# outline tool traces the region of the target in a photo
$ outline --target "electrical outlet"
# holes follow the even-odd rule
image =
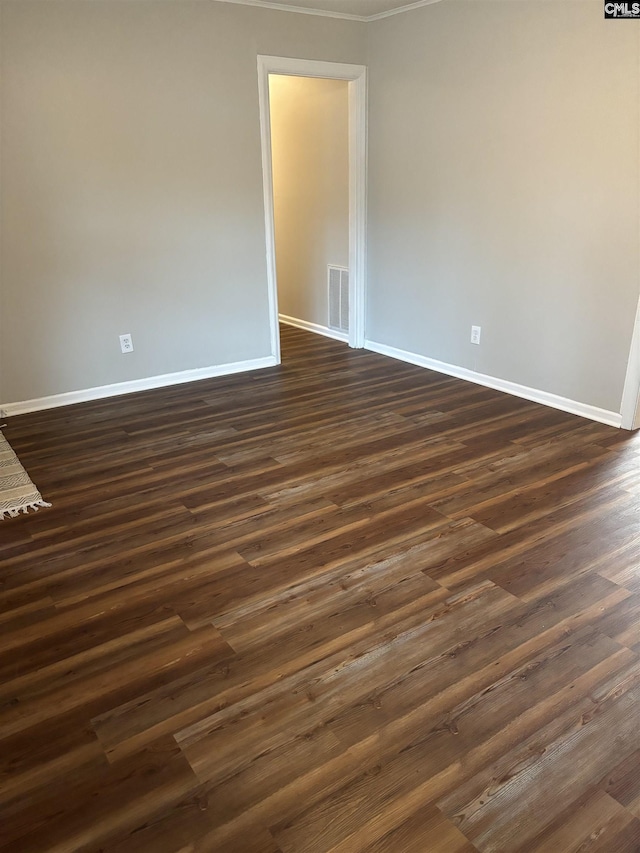
[[[123,334],[119,336],[121,349],[121,353],[128,353],[133,352],[134,346],[133,348],[132,336],[129,332],[128,334]]]
[[[481,326],[471,326],[471,343],[476,345],[480,345],[481,331]]]

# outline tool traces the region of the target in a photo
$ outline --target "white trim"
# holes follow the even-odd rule
[[[258,76],[260,127],[263,185],[266,251],[266,263],[271,352],[278,365],[281,361],[280,343],[278,321],[277,286],[275,250],[275,229],[273,195],[272,157],[269,96],[268,70],[267,66],[258,55]]]
[[[621,405],[622,427],[628,430],[640,429],[640,300],[639,300],[635,319],[630,351]]]
[[[8,417],[16,415],[84,402],[102,399],[140,391],[164,387],[210,378],[275,366],[277,361],[271,356],[243,361],[193,369],[135,380],[127,381],[18,402],[2,404],[3,416]]]
[[[634,323],[621,403],[622,429],[633,430],[640,428],[640,296],[639,298]],[[640,173],[638,179],[638,197],[639,201],[638,212],[639,216],[638,221],[640,226]],[[640,32],[638,38],[638,44],[640,48]]]
[[[293,6],[268,0],[218,0],[218,2],[224,2],[236,5],[242,5],[281,11],[363,22],[375,21],[413,10],[421,7],[435,4],[444,0],[420,0],[383,12],[371,15],[360,15],[307,7]]]
[[[621,427],[621,418],[620,414],[516,383],[476,372],[472,370],[443,362],[366,339],[365,348],[374,352],[447,375],[487,387],[573,414],[615,427]]]
[[[224,2],[233,4],[263,8],[279,11],[299,13],[303,14],[362,22],[370,21],[369,17],[359,15],[326,10],[294,6],[290,6],[286,4],[274,2],[270,0],[218,0],[218,2]],[[427,0],[427,2],[438,2],[438,0]]]
[[[361,69],[360,75],[349,82],[349,334],[349,345],[354,348],[364,348],[365,339],[367,227],[367,158],[368,154],[367,131],[367,75],[366,68],[362,66],[352,66]]]
[[[417,0],[417,1],[388,11],[375,14],[366,17],[365,21],[374,21],[383,19],[426,6],[435,4],[444,1],[442,0]]]
[[[349,346],[357,348],[364,347],[365,329],[366,232],[367,114],[367,70],[365,66],[294,58],[257,55],[263,182],[267,275],[270,320],[271,350],[276,362],[280,364],[274,218],[273,211],[273,187],[268,76],[274,74],[346,80],[349,85],[349,245],[350,301]]]
[[[279,319],[281,323],[318,334],[341,342],[348,343],[348,335],[339,331],[334,330],[322,325],[292,317],[283,314],[279,314]]]

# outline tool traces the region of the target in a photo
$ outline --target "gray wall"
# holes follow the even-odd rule
[[[6,403],[177,371],[270,355],[256,59],[258,53],[361,63],[367,61],[365,24],[212,2],[70,2],[55,0],[27,2],[2,2],[1,212],[0,327],[0,401]],[[131,331],[136,352],[125,356],[120,354],[118,334]]]
[[[638,294],[638,179],[639,156],[638,27],[629,22],[604,22],[602,3],[579,0],[499,2],[450,0],[369,24],[370,109],[369,132],[369,273],[367,338],[609,410],[619,411]],[[471,324],[484,328],[481,347],[469,344]]]
[[[450,0],[368,24],[212,2],[5,0],[1,4],[1,134],[0,401],[6,403],[104,384],[269,355],[256,61],[257,53],[367,63],[370,69],[368,338],[613,411],[619,408],[638,294],[639,267],[638,32],[630,22],[604,22],[600,0]],[[132,332],[136,352],[122,357],[117,334]],[[484,327],[481,348],[468,343],[471,323]]]
[[[317,78],[270,76],[270,99],[278,300],[279,312],[290,317],[328,327],[328,298],[327,265],[349,266],[349,183],[348,82]]]

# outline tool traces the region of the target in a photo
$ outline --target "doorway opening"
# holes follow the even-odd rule
[[[258,66],[269,311],[272,354],[280,364],[279,319],[347,342],[352,347],[364,347],[366,164],[366,70],[364,66],[264,56],[258,56]],[[301,222],[300,205],[305,203],[305,193],[314,201],[306,222]],[[281,132],[275,140],[271,130],[292,130],[295,138],[282,139]],[[336,123],[334,136],[330,126],[322,128],[319,123],[334,123],[344,117],[342,129]],[[306,106],[320,105],[318,113]],[[326,142],[321,153],[316,143]],[[321,157],[314,166],[313,155]],[[279,251],[276,257],[276,231]],[[306,286],[298,287],[302,277]]]
[[[269,87],[276,269],[279,321],[283,323],[346,342],[349,328],[348,293],[349,233],[348,83],[343,80],[269,74]]]

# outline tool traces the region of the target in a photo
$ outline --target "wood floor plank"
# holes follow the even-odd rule
[[[577,714],[573,712],[556,719],[555,724],[537,733],[535,737],[504,756],[491,768],[472,781],[469,788],[478,791],[471,800],[466,800],[465,786],[441,805],[466,836],[482,849],[500,850],[510,843],[511,834],[516,831],[523,845],[530,841],[591,787],[593,778],[633,753],[637,743],[637,721],[632,711],[640,691],[640,678],[636,660],[592,691],[592,707]],[[522,796],[523,784],[530,794],[525,800]],[[451,802],[457,801],[458,805],[452,814]],[[558,731],[559,721],[564,721],[564,726]]]
[[[405,853],[423,853],[428,849],[432,853],[476,853],[476,849],[454,825],[435,807],[419,811],[398,827],[365,847],[361,846],[360,832],[350,839],[352,853],[385,853],[395,850]]]
[[[139,826],[142,818],[153,817],[189,793],[197,790],[197,782],[189,766],[171,738],[158,742],[130,760],[113,766],[95,777],[91,785],[84,778],[82,788],[73,776],[42,800],[29,802],[26,809],[15,813],[10,821],[4,821],[2,829],[4,838],[24,851],[98,849],[101,839],[126,828]]]
[[[566,814],[562,814],[530,847],[532,853],[544,853],[551,850],[576,851],[600,851],[615,850],[621,853],[633,853],[640,848],[640,821],[613,799],[602,791],[596,791],[578,804],[572,803]]]
[[[601,788],[629,811],[634,816],[640,819],[640,747],[608,773],[601,784]]]
[[[435,853],[638,853],[640,833],[640,437],[295,329],[282,328],[282,366],[15,417],[4,432],[52,508],[0,523],[0,850],[4,853]]]

